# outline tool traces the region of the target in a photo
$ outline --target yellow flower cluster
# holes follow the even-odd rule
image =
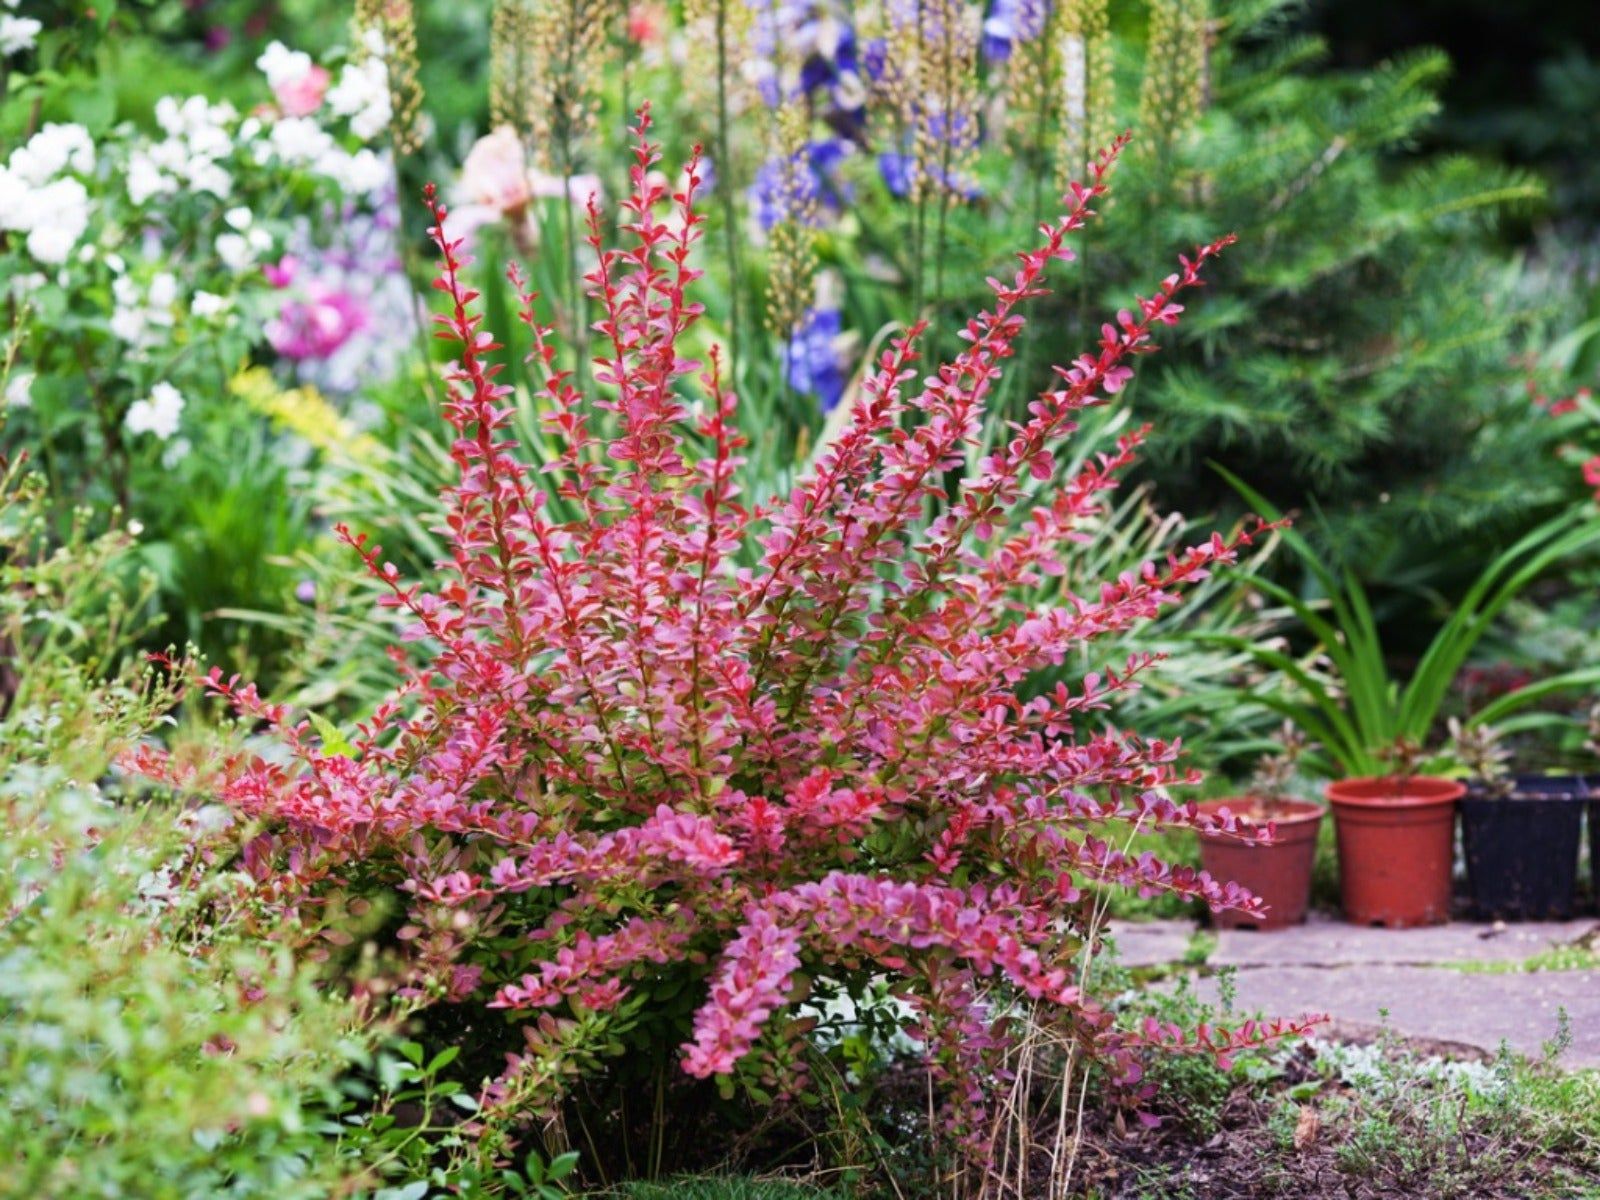
[[[316,387],[307,385],[288,389],[281,388],[267,367],[255,366],[238,371],[229,382],[230,393],[243,400],[254,410],[270,419],[275,426],[302,438],[322,454],[340,456],[359,464],[369,464],[384,455],[384,447],[372,437],[361,432],[338,411]]]

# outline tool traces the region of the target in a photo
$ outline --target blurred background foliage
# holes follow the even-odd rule
[[[1137,139],[1113,181],[1117,193],[1038,322],[1019,374],[1034,380],[1093,341],[1098,321],[1162,275],[1178,249],[1228,229],[1241,235],[1167,349],[1144,366],[1131,396],[1135,415],[1155,424],[1137,480],[1154,522],[1180,513],[1182,529],[1229,522],[1242,507],[1212,465],[1223,465],[1290,512],[1323,552],[1361,574],[1402,657],[1498,547],[1585,493],[1578,473],[1555,459],[1574,431],[1529,404],[1594,382],[1600,367],[1600,297],[1594,107],[1600,76],[1589,6],[1436,2],[1402,5],[1284,0],[1115,0],[1104,7],[1107,73],[1091,76],[1086,102],[1095,131],[1132,127]],[[403,368],[340,403],[378,450],[360,458],[327,441],[286,455],[283,423],[236,411],[197,424],[178,488],[148,490],[137,512],[147,531],[139,554],[161,587],[160,640],[198,640],[209,656],[248,668],[307,698],[371,692],[370,670],[289,647],[345,647],[353,631],[384,642],[362,586],[341,583],[325,531],[339,517],[375,530],[407,568],[432,560],[425,501],[445,469],[432,425],[428,369],[406,348]],[[879,156],[897,148],[882,115],[842,118],[827,88],[808,92],[807,146],[847,143],[837,182],[846,201],[814,233],[815,292],[787,302],[839,308],[844,376],[859,369],[865,346],[912,315],[915,293],[948,320],[982,302],[979,281],[1023,239],[1068,168],[1063,147],[1027,125],[1026,46],[1002,60],[981,46],[970,65],[984,97],[1004,97],[1010,116],[985,108],[986,137],[973,156],[974,194],[941,210],[939,245],[907,258],[918,209],[893,193]],[[249,112],[263,97],[255,60],[273,39],[337,56],[353,43],[349,7],[306,0],[71,0],[49,7],[34,71],[10,75],[0,134],[9,144],[44,120],[79,120],[98,136],[125,121],[149,129],[159,97],[195,90]],[[414,285],[429,271],[416,196],[424,180],[452,181],[492,119],[490,68],[495,5],[418,2],[415,10],[428,137],[398,161],[401,229]],[[759,243],[731,273],[715,191],[704,249],[712,335],[728,333],[734,296],[745,296],[739,383],[760,434],[752,450],[752,492],[784,489],[827,433],[819,398],[791,385],[784,363],[794,348],[760,319],[778,261]],[[572,152],[576,170],[597,169],[614,196],[624,112],[654,90],[670,162],[695,139],[720,149],[713,89],[681,72],[676,50],[633,47],[619,23],[599,45],[593,133]],[[493,325],[522,350],[498,262],[524,257],[559,326],[570,276],[559,252],[529,253],[494,224],[479,231],[482,281]],[[771,157],[778,126],[747,87],[735,100],[735,140],[715,173],[740,199]],[[705,7],[643,4],[614,9],[672,32]],[[865,21],[869,5],[788,5],[785,20]],[[532,382],[511,354],[527,441],[537,441]],[[556,252],[562,214],[550,204],[537,217],[539,243]],[[1284,555],[1261,567],[1315,594]],[[1183,30],[1203,29],[1204,56],[1192,63]],[[1005,395],[1014,411],[1027,392],[1015,383]],[[872,30],[855,29],[858,56]]]

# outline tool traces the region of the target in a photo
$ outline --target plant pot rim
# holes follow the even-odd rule
[[[1234,815],[1258,825],[1272,823],[1276,825],[1297,824],[1322,819],[1327,809],[1317,801],[1299,798],[1288,798],[1272,802],[1280,808],[1279,813],[1256,820],[1245,815],[1249,809],[1262,803],[1259,798],[1247,793],[1236,796],[1215,798],[1197,802],[1197,808],[1203,812],[1214,813],[1225,807]]]
[[[1324,791],[1334,808],[1405,809],[1454,805],[1467,791],[1466,785],[1460,781],[1435,776],[1418,775],[1414,776],[1357,776],[1329,783]]]
[[[1580,803],[1600,800],[1600,778],[1592,775],[1518,773],[1510,777],[1514,788],[1508,796],[1487,795],[1477,783],[1469,785],[1464,799],[1476,804],[1527,803],[1533,802]]]

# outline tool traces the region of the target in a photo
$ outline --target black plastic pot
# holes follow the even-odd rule
[[[1590,777],[1588,781],[1590,786],[1590,793],[1594,798],[1589,802],[1587,818],[1589,841],[1590,894],[1598,910],[1600,907],[1600,778]]]
[[[1582,819],[1585,803],[1597,794],[1584,777],[1518,776],[1511,797],[1493,798],[1473,789],[1460,803],[1468,881],[1475,915],[1490,919],[1565,919],[1574,911]]]

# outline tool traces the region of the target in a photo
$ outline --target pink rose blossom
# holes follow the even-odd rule
[[[276,82],[273,86],[274,96],[283,114],[289,117],[302,117],[311,115],[320,107],[330,82],[329,72],[321,66],[314,64],[301,75]]]
[[[291,360],[328,359],[367,324],[367,310],[358,297],[311,282],[300,297],[285,300],[276,317],[267,322],[266,335],[274,351]]]

